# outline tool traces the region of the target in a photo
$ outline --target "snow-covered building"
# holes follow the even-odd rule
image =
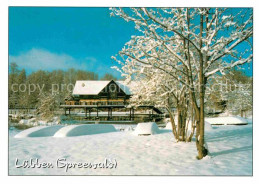
[[[72,98],[66,100],[66,105],[124,105],[128,104],[128,100],[130,99],[131,94],[129,86],[127,85],[122,81],[107,80],[103,81],[89,80],[78,80],[80,81],[76,81],[72,95]]]
[[[106,80],[106,81],[80,80],[76,82],[73,91],[72,96],[66,99],[65,100],[65,104],[60,106],[65,109],[65,115],[67,115],[67,111],[69,111],[68,114],[71,114],[71,110],[78,109],[83,109],[84,111],[85,118],[91,120],[113,120],[123,121],[128,120],[133,121],[139,118],[140,119],[149,121],[155,118],[161,118],[162,114],[163,114],[160,110],[153,106],[142,105],[137,107],[133,107],[129,106],[129,100],[132,95],[129,84],[128,86],[122,81]],[[135,113],[136,110],[139,113]]]

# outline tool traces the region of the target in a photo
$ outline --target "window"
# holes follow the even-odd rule
[[[109,85],[109,88],[110,98],[114,99],[118,97],[117,96],[116,85],[112,83],[112,84]]]

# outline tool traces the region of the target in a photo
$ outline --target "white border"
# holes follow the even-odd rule
[[[257,0],[195,0],[191,1],[185,0],[170,0],[166,1],[162,0],[91,0],[19,0],[1,0],[0,12],[1,28],[0,40],[1,48],[0,46],[1,55],[0,66],[1,82],[0,117],[0,143],[1,141],[0,148],[1,148],[0,155],[0,166],[1,182],[6,183],[3,179],[9,182],[26,183],[44,183],[48,182],[53,183],[72,183],[87,182],[94,183],[98,182],[107,183],[122,183],[127,180],[130,183],[134,182],[143,183],[147,182],[158,183],[166,182],[191,183],[232,183],[234,182],[239,183],[252,182],[256,183],[259,171],[259,159],[260,155],[259,150],[259,137],[260,123],[258,105],[260,102],[260,89],[258,83],[260,72],[258,72],[260,59],[258,50],[260,29],[259,28],[259,23],[260,11]],[[7,132],[8,126],[8,119],[7,115],[8,111],[8,93],[7,89],[8,83],[8,46],[8,6],[79,6],[102,7],[114,7],[118,6],[123,7],[134,6],[141,7],[139,6],[158,7],[254,7],[254,86],[254,148],[253,146],[254,154],[253,160],[254,170],[254,177],[176,177],[91,177],[67,177],[7,177],[8,171],[8,151],[7,153],[8,146],[7,141],[8,136]]]
[[[150,7],[217,7],[215,6],[222,7],[253,7],[257,1],[253,0],[236,0],[235,2],[231,0],[97,0],[93,1],[79,0],[72,0],[74,1],[68,0],[11,0],[11,1],[7,3],[11,6],[102,6],[108,7],[110,6],[119,7],[117,6],[123,7],[127,7],[131,6],[140,7],[140,6],[145,7],[149,6]]]

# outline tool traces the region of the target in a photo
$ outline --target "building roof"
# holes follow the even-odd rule
[[[78,80],[80,81],[76,81],[76,83],[74,87],[73,94],[74,95],[96,95],[100,93],[112,80],[99,81],[97,80]],[[127,95],[131,95],[130,89],[129,86],[124,83],[124,81],[115,81],[115,82]]]

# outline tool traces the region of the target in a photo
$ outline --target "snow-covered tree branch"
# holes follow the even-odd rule
[[[111,8],[111,14],[123,18],[124,20],[134,22],[135,28],[142,34],[138,36],[132,36],[131,40],[125,44],[124,48],[119,53],[120,57],[112,57],[122,65],[121,69],[117,68],[128,81],[142,82],[143,84],[137,85],[137,89],[136,93],[141,95],[143,99],[152,103],[167,106],[164,102],[168,99],[172,99],[177,107],[184,102],[190,103],[193,110],[188,112],[194,112],[196,128],[196,140],[199,159],[203,158],[207,153],[204,143],[204,101],[207,81],[211,78],[220,75],[224,75],[225,71],[252,61],[252,50],[253,20],[252,9],[247,8],[243,9],[213,8]],[[181,92],[185,89],[185,93]]]

